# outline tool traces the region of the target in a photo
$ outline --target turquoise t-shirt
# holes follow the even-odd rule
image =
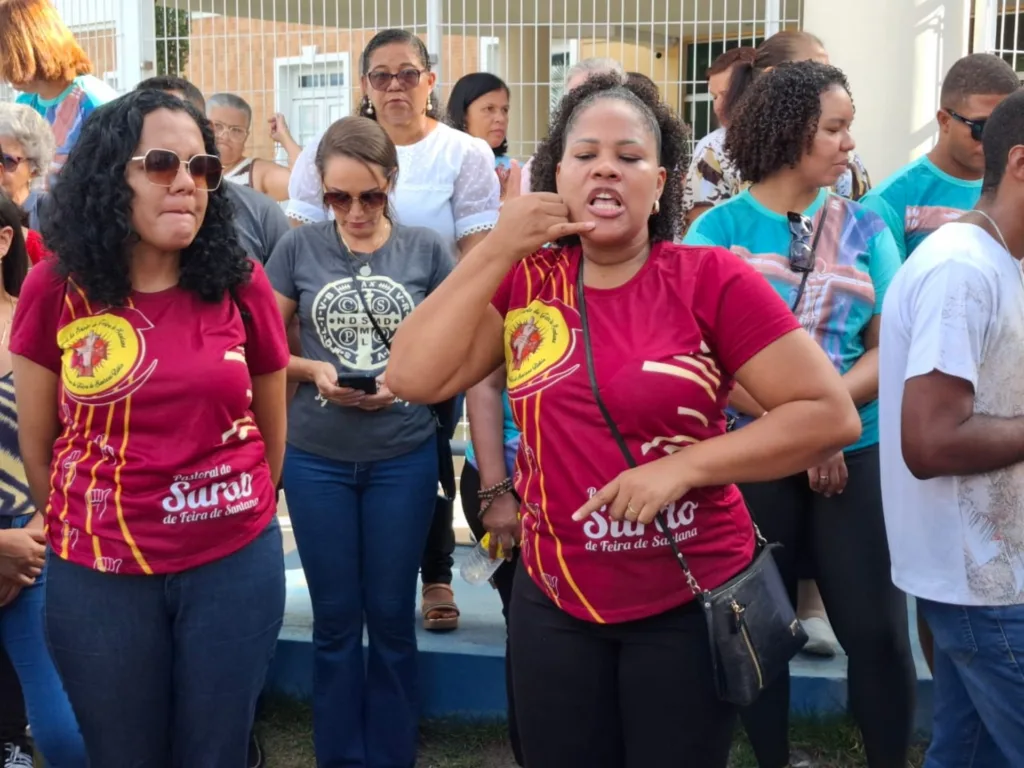
[[[840,374],[844,374],[865,354],[864,338],[868,325],[874,316],[881,313],[884,295],[901,262],[892,235],[881,218],[858,203],[822,190],[812,205],[802,213],[813,220],[816,233],[827,201],[828,213],[815,249],[816,263],[814,271],[810,273],[796,314],[802,326],[823,349]],[[741,256],[768,280],[782,298],[792,307],[803,275],[791,270],[789,264],[790,231],[787,217],[764,207],[747,191],[712,208],[694,222],[684,240],[685,244],[722,246]],[[871,446],[878,442],[878,404],[873,401],[859,407],[863,427],[861,439],[846,450]]]
[[[117,92],[103,81],[91,75],[83,75],[77,77],[61,94],[51,99],[44,99],[36,94],[21,94],[17,99],[17,103],[30,107],[42,116],[52,128],[56,142],[56,149],[50,172],[54,174],[59,172],[78,139],[86,118],[98,107],[119,97]]]
[[[861,204],[879,214],[892,232],[902,261],[906,260],[926,237],[945,223],[956,220],[965,212],[972,209],[981,195],[982,180],[970,181],[956,178],[939,169],[926,155],[900,169],[862,199]]]

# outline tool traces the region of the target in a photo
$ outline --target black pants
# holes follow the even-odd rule
[[[445,499],[439,495],[436,500],[433,518],[421,564],[421,576],[423,584],[451,584],[454,561],[455,538],[453,526],[454,502]],[[435,406],[449,440],[453,437],[461,416],[464,397],[460,396]]]
[[[19,742],[24,738],[27,726],[27,718],[21,686],[16,672],[5,650],[0,645],[0,748],[4,743],[13,742]]]
[[[479,518],[480,502],[477,494],[480,489],[480,477],[477,469],[467,462],[462,472],[460,483],[460,492],[463,510],[468,524],[477,540],[481,539],[486,532]],[[512,658],[510,645],[507,640],[505,658],[509,740],[517,763],[521,767],[524,763],[515,712],[515,701],[512,676]],[[499,594],[507,631],[514,578],[520,550],[516,549],[511,559],[500,566],[492,577],[492,581]]]
[[[692,602],[654,617],[618,624],[601,625],[571,617],[549,600],[520,565],[514,582],[510,627],[517,720],[527,767],[541,768],[726,768],[735,718],[735,708],[718,700],[713,684],[707,629],[700,607]]]
[[[874,446],[845,454],[849,477],[844,493],[827,498],[810,490],[806,472],[773,482],[741,485],[742,493],[765,538],[785,545],[774,553],[794,606],[796,602],[799,571],[797,543],[805,533],[822,599],[836,635],[848,656],[849,707],[862,732],[869,768],[905,768],[911,738],[915,700],[916,675],[908,634],[907,597],[893,585],[881,500],[878,447]],[[788,671],[764,691],[759,700],[740,714],[761,768],[781,768],[789,763],[788,727],[790,680]]]

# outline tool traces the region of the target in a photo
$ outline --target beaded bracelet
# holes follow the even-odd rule
[[[507,478],[492,486],[480,490],[477,495],[481,503],[481,507],[477,518],[482,519],[485,514],[496,499],[513,491],[513,482],[511,478]]]

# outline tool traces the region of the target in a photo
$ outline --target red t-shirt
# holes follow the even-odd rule
[[[57,555],[74,563],[104,571],[129,574],[175,573],[213,561],[239,550],[259,535],[277,509],[263,442],[251,409],[251,377],[282,370],[290,359],[283,327],[269,282],[259,264],[254,264],[251,282],[238,291],[238,302],[251,315],[243,321],[239,308],[229,296],[214,304],[178,287],[151,294],[132,292],[126,308],[112,308],[93,304],[73,281],[62,279],[48,260],[27,275],[14,319],[10,350],[60,375],[57,409],[63,430],[54,445],[49,505],[46,512],[49,543]]]
[[[26,249],[32,265],[37,264],[47,256],[50,255],[44,244],[43,240],[40,234],[33,230],[27,230],[27,234],[25,238]]]
[[[679,565],[656,525],[611,521],[603,509],[581,523],[570,517],[589,497],[628,467],[594,400],[588,377],[575,286],[581,250],[574,248],[539,251],[516,266],[500,286],[492,303],[503,315],[508,391],[514,417],[523,435],[514,479],[523,504],[522,558],[532,578],[565,612],[588,621],[615,623],[656,615],[693,599]],[[650,462],[725,431],[724,410],[736,370],[767,345],[800,326],[769,284],[740,258],[723,249],[684,247],[662,242],[653,246],[648,261],[628,283],[611,290],[588,289],[586,294],[596,372],[602,397],[638,463]],[[716,588],[750,564],[754,546],[752,522],[737,487],[697,488],[666,508],[670,528],[703,589]]]

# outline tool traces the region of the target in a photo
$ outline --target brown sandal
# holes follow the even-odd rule
[[[450,631],[458,628],[460,612],[454,600],[454,594],[450,585],[441,583],[423,584],[422,593],[422,612],[424,629],[431,631]]]

